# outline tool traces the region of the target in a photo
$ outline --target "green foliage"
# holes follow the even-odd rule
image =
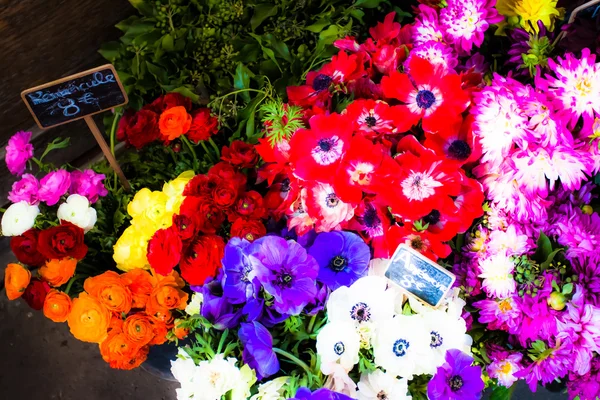
[[[266,128],[266,135],[270,143],[273,147],[282,140],[286,139],[290,139],[292,135],[296,130],[304,127],[302,120],[302,110],[300,107],[283,104],[279,101],[270,100],[261,106],[260,110],[263,114],[262,121]]]
[[[514,391],[517,385],[513,385],[509,388],[499,385],[494,385],[494,386],[490,394],[490,400],[510,400]]]

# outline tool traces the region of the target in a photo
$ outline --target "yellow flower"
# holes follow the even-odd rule
[[[167,212],[174,213],[178,213],[181,205],[185,197],[182,194],[187,184],[195,175],[194,171],[186,171],[181,174],[175,179],[169,182],[164,184],[163,189],[163,193],[169,197],[166,203],[166,208]]]
[[[172,212],[169,213],[166,208],[168,197],[165,193],[158,191],[154,191],[144,188],[139,191],[128,205],[128,212],[132,219],[131,225],[137,225],[139,229],[146,230],[154,230],[154,232],[159,229],[169,227],[172,222]]]
[[[509,18],[508,21],[511,25],[520,25],[522,28],[531,33],[539,33],[537,21],[541,20],[546,28],[550,30],[554,30],[554,24],[557,19],[561,19],[564,15],[564,9],[556,7],[558,0],[497,0],[496,7],[499,13]]]
[[[125,230],[113,248],[113,258],[117,264],[117,268],[123,271],[128,271],[137,268],[149,269],[150,267],[147,258],[147,249],[148,243],[155,231],[147,230],[140,230],[136,226],[132,225]]]

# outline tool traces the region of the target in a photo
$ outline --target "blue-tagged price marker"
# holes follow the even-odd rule
[[[440,266],[406,245],[402,244],[396,250],[390,261],[389,265],[385,273],[386,277],[414,297],[433,307],[437,307],[448,292],[456,279],[454,275]]]
[[[38,125],[43,129],[77,120],[128,103],[128,98],[113,66],[108,64],[23,91],[21,95],[25,103],[31,112]]]

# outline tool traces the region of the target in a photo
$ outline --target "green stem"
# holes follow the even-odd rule
[[[209,142],[215,151],[217,156],[217,159],[220,159],[220,151],[218,147],[215,142],[214,142],[212,138],[209,138]]]
[[[76,280],[81,278],[85,276],[83,275],[78,274],[76,275],[75,275],[70,279],[66,288],[64,292],[66,293],[64,294],[69,294],[69,292],[73,284]]]
[[[307,329],[307,333],[310,335],[312,333],[314,326],[314,325],[316,321],[317,314],[316,314],[312,316],[310,320],[309,325]]]
[[[205,141],[200,141],[201,146],[202,146],[206,153],[208,155],[212,162],[215,162],[214,158],[212,154],[209,150],[204,142]]]
[[[287,358],[303,369],[306,373],[309,379],[309,384],[313,383],[312,382],[312,375],[313,375],[309,366],[304,362],[295,356],[286,351],[283,350],[275,347],[272,348],[274,352]]]
[[[228,329],[225,329],[227,330],[223,331],[221,338],[218,345],[217,354],[219,354],[222,352],[223,346],[228,335]]]
[[[190,141],[185,136],[185,135],[180,136],[180,137],[183,143],[185,143],[185,144],[192,155],[193,156],[194,164],[194,169],[197,169],[199,165],[198,159],[197,158],[196,153]]]
[[[2,208],[0,208],[0,212],[4,213],[5,211],[6,213],[6,209]]]

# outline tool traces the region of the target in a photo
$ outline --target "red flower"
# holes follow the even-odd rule
[[[238,218],[231,226],[230,235],[232,237],[239,237],[245,239],[249,241],[253,241],[261,237],[266,235],[266,229],[263,223],[259,220],[246,220],[242,218]]]
[[[430,148],[439,156],[444,157],[450,162],[455,163],[457,167],[475,162],[481,157],[482,151],[478,138],[472,134],[472,124],[474,117],[470,115],[465,118],[462,124],[460,130],[443,133],[435,133],[425,132],[425,137],[424,146]]]
[[[202,108],[192,112],[192,124],[189,131],[186,134],[189,139],[195,142],[205,141],[218,132],[218,119],[210,115],[210,110],[207,108]]]
[[[168,93],[162,96],[161,96],[156,99],[151,103],[143,107],[143,109],[148,109],[153,111],[158,114],[160,114],[166,110],[175,107],[179,106],[183,106],[188,112],[191,110],[192,104],[191,99],[184,96],[178,93]]]
[[[394,45],[379,45],[376,52],[372,56],[372,62],[379,72],[385,75],[389,75],[396,71],[401,62],[402,62],[408,57],[405,48]]]
[[[226,162],[218,162],[209,169],[208,174],[210,176],[217,176],[227,181],[231,182],[240,190],[244,190],[246,185],[247,179],[246,175],[238,171],[230,164]]]
[[[40,280],[41,279],[33,278],[23,293],[22,297],[32,309],[37,310],[41,310],[43,307],[47,293],[50,291],[50,287],[47,283]]]
[[[200,174],[193,177],[186,185],[183,192],[183,196],[208,197],[212,197],[212,193],[222,180],[217,176],[211,176]]]
[[[269,213],[274,216],[277,221],[286,213],[292,203],[296,198],[298,190],[297,180],[288,178],[287,175],[283,175],[277,179],[276,182],[272,184],[264,198],[264,204]]]
[[[332,56],[331,62],[323,66],[319,72],[322,75],[330,77],[331,81],[330,83],[342,90],[345,91],[345,85],[364,76],[365,75],[363,55],[361,53],[349,55],[345,51],[341,51],[336,55]]]
[[[308,188],[301,188],[300,190],[294,192],[298,196],[291,196],[292,200],[289,208],[287,209],[286,214],[288,218],[288,229],[290,230],[295,229],[297,234],[300,236],[305,234],[313,228],[318,216],[311,215],[307,212]]]
[[[44,264],[45,258],[38,250],[38,242],[39,230],[35,229],[31,229],[21,235],[13,237],[10,243],[11,248],[17,259],[20,263],[35,267],[38,267]]]
[[[345,112],[348,116],[355,124],[356,130],[368,138],[374,138],[381,135],[394,133],[395,127],[395,116],[393,111],[387,103],[383,101],[367,100],[355,100],[346,108]]]
[[[346,115],[333,114],[329,115],[316,115],[310,119],[310,129],[300,129],[292,137],[290,144],[290,158],[294,166],[294,174],[303,180],[315,180],[323,182],[329,182],[333,180],[336,171],[344,154],[348,149],[353,129],[351,120]]]
[[[306,210],[309,216],[315,220],[315,228],[316,232],[328,232],[334,230],[338,230],[342,229],[342,225],[351,219],[354,214],[354,209],[353,205],[343,202],[339,197],[332,186],[328,184],[316,182],[308,188],[306,200]]]
[[[229,163],[235,167],[242,168],[252,168],[258,163],[258,155],[253,145],[237,140],[231,143],[230,147],[224,146],[222,149],[221,159]]]
[[[152,111],[143,109],[134,113],[129,112],[124,115],[119,122],[117,134],[117,139],[120,141],[124,141],[129,145],[133,146],[138,150],[160,138],[160,132],[158,126],[159,115]]]
[[[148,243],[147,257],[150,264],[155,271],[161,275],[168,275],[179,262],[181,258],[182,248],[182,242],[177,230],[174,226],[169,227],[171,228],[161,229],[156,232]]]
[[[381,257],[388,258],[388,250],[386,238],[386,234],[391,224],[391,216],[386,206],[382,205],[374,197],[366,197],[355,210],[354,218],[349,222],[348,229],[357,231],[361,236],[373,249],[375,258]]]
[[[238,199],[232,212],[229,216],[229,221],[232,222],[239,218],[254,219],[260,219],[266,217],[266,208],[265,208],[262,196],[256,191],[249,191],[242,194]]]
[[[462,179],[460,192],[454,201],[455,206],[459,211],[460,216],[459,220],[458,232],[463,233],[467,231],[475,220],[483,215],[483,204],[485,199],[482,185],[477,180],[469,178],[462,174]]]
[[[198,229],[197,224],[198,218],[195,217],[195,211],[190,213],[182,213],[173,215],[173,225],[172,225],[177,232],[182,242],[185,242],[192,239],[198,233]]]
[[[407,66],[408,74],[395,72],[389,76],[384,76],[381,83],[385,97],[399,100],[404,104],[393,107],[400,116],[397,121],[402,124],[398,126],[398,132],[405,132],[421,120],[424,131],[435,133],[457,129],[461,120],[461,114],[466,108],[470,102],[469,94],[461,88],[461,79],[458,75],[444,71],[440,66],[433,66],[429,61],[416,57],[412,57]]]
[[[221,267],[221,260],[223,256],[225,244],[222,238],[216,235],[201,235],[196,238],[186,250],[180,264],[181,276],[191,285],[203,285],[207,279],[215,276]]]
[[[61,225],[44,230],[39,233],[38,240],[38,250],[47,260],[52,259],[60,259],[68,257],[74,258],[81,261],[87,253],[88,248],[84,243],[84,230],[69,222],[63,221]]]
[[[392,255],[399,244],[405,244],[418,251],[435,262],[438,258],[445,258],[449,256],[451,252],[451,247],[443,242],[438,236],[427,231],[423,231],[419,232],[414,229],[412,224],[407,223],[402,226],[394,225],[387,231],[388,246],[389,254]]]
[[[202,197],[192,197],[190,196],[185,199],[180,209],[180,213],[188,216],[194,219],[195,229],[200,232],[207,233],[215,233],[220,227],[225,220],[225,215],[223,211],[213,203],[212,198]]]
[[[265,138],[261,138],[258,145],[255,145],[256,150],[264,162],[264,163],[258,170],[258,174],[257,183],[267,181],[269,185],[272,185],[278,174],[286,173],[289,169],[290,145],[289,141],[284,139],[278,142],[275,146],[271,146],[269,140]]]
[[[396,40],[400,34],[401,30],[401,25],[394,21],[397,12],[391,12],[386,15],[383,22],[378,22],[376,26],[369,29],[369,33],[373,39],[378,42],[389,43]]]
[[[314,106],[321,107],[327,107],[331,99],[331,94],[329,90],[332,79],[330,76],[315,71],[311,71],[307,75],[306,85],[296,86],[288,86],[286,90],[290,104],[305,107],[310,107]]]
[[[238,189],[233,182],[222,180],[212,192],[214,204],[225,211],[234,205],[238,197]]]

